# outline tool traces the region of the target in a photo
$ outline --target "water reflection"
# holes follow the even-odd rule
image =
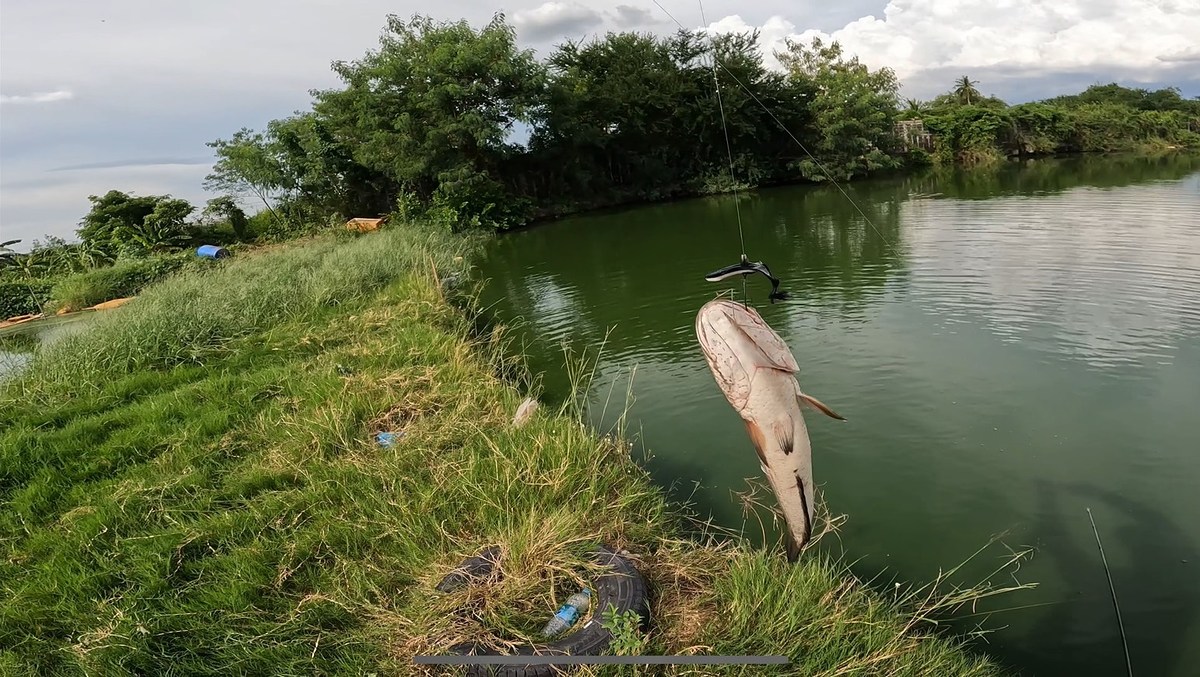
[[[1157,156],[1123,154],[1074,156],[1066,158],[1043,158],[1003,163],[971,169],[932,169],[905,177],[899,181],[915,196],[932,199],[989,200],[999,196],[1020,196],[1033,197],[1065,192],[1083,186],[1101,189],[1116,188],[1164,181],[1171,182],[1183,179],[1200,171],[1200,155],[1170,153]]]
[[[765,280],[748,279],[750,298],[797,355],[803,387],[848,417],[846,425],[813,420],[814,476],[833,509],[851,516],[840,539],[862,573],[922,582],[968,555],[999,531],[1014,530],[1015,544],[1037,544],[1037,558],[1022,569],[1022,580],[1039,581],[1038,595],[1002,604],[1053,603],[999,617],[989,648],[1024,669],[1058,675],[1068,665],[1085,674],[1121,674],[1105,586],[1099,585],[1080,501],[1089,501],[1111,537],[1124,614],[1139,626],[1129,634],[1135,663],[1160,674],[1184,674],[1200,657],[1196,585],[1185,581],[1200,549],[1200,525],[1177,516],[1200,514],[1200,459],[1194,453],[1200,422],[1191,412],[1200,397],[1200,176],[1200,158],[1086,158],[1007,165],[981,172],[932,172],[834,188],[778,188],[741,196],[747,254],[768,263],[794,299],[770,306]],[[695,342],[693,322],[697,308],[730,284],[706,284],[702,274],[734,262],[740,249],[733,198],[724,196],[585,216],[512,235],[496,242],[483,270],[493,281],[484,297],[500,320],[525,319],[529,361],[551,395],[566,391],[559,340],[594,352],[611,329],[592,397],[598,411],[612,392],[608,415],[593,418],[601,427],[611,424],[636,365],[630,421],[652,456],[651,475],[719,524],[740,529],[745,519],[732,494],[761,473],[742,424],[716,388]]]
[[[86,327],[90,313],[81,313],[48,318],[7,328],[0,333],[0,381],[12,378],[31,361],[38,347],[47,344]]]
[[[490,252],[485,273],[496,279],[486,300],[499,301],[506,319],[520,318],[536,330],[539,339],[552,345],[562,340],[594,346],[612,329],[605,351],[617,361],[635,353],[642,364],[647,358],[667,363],[694,360],[694,311],[723,288],[742,296],[741,282],[707,283],[702,275],[736,261],[740,247],[734,198],[723,196],[665,205],[656,205],[618,214],[582,217],[500,239]],[[795,299],[790,303],[762,309],[783,324],[799,323],[807,316],[834,313],[844,320],[861,320],[865,308],[904,267],[899,251],[902,190],[898,186],[892,195],[859,202],[863,212],[845,210],[845,198],[831,190],[769,190],[741,198],[740,208],[748,255],[766,261]],[[767,283],[760,278],[749,278],[746,285],[751,300],[766,306]]]
[[[1001,197],[986,201],[914,202],[904,217],[912,247],[913,288],[927,311],[953,322],[982,320],[1001,340],[1023,341],[1103,368],[1127,362],[1157,361],[1169,363],[1181,334],[1200,325],[1200,238],[1193,225],[1200,221],[1200,202],[1182,198],[1179,184],[1102,189],[1084,188],[1038,199],[1035,205],[1023,197]]]
[[[1191,564],[1200,562],[1200,553],[1188,535],[1180,530],[1175,517],[1117,491],[1088,484],[1038,482],[1039,512],[1045,520],[1037,526],[1042,539],[1056,543],[1054,565],[1061,580],[1070,582],[1068,590],[1049,592],[1052,603],[1031,630],[1032,636],[1060,636],[1064,627],[1075,630],[1066,640],[1074,643],[1076,651],[1100,651],[1096,659],[1118,667],[1111,672],[1123,675],[1125,658],[1119,637],[1119,627],[1105,570],[1086,511],[1090,508],[1101,538],[1118,602],[1131,590],[1147,598],[1139,604],[1123,603],[1122,618],[1130,646],[1130,660],[1137,674],[1170,674],[1174,668],[1194,664],[1198,648],[1189,644],[1200,607],[1200,578]],[[1069,674],[1077,667],[1071,651],[1040,658],[1050,674]],[[1164,546],[1170,557],[1163,557],[1163,551],[1137,546],[1148,539]],[[1161,624],[1162,614],[1171,618],[1171,624]]]

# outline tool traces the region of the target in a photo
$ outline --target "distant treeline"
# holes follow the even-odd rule
[[[1124,149],[1143,144],[1194,145],[1200,142],[1200,102],[1182,99],[1173,88],[1150,93],[1106,84],[1077,95],[1011,107],[979,93],[970,79],[929,103],[899,101],[897,79],[889,69],[871,70],[833,44],[789,42],[779,57],[785,72],[767,69],[754,34],[705,37],[681,31],[669,37],[616,32],[586,43],[564,42],[542,61],[517,46],[513,30],[500,15],[478,31],[466,23],[390,17],[379,48],[354,61],[333,64],[343,87],[313,92],[312,110],[270,122],[265,131],[242,130],[213,144],[219,159],[207,187],[217,191],[255,195],[280,220],[301,220],[318,214],[369,215],[399,209],[446,220],[461,228],[480,224],[505,228],[547,215],[624,202],[721,191],[733,186],[834,178],[842,180],[924,159],[920,151],[910,155],[895,134],[896,121],[919,116],[936,136],[932,160],[971,161],[991,156]],[[527,129],[528,139],[518,144],[512,131]],[[731,182],[725,133],[734,158]],[[725,127],[717,101],[717,84],[725,112]]]
[[[79,224],[77,244],[52,237],[20,255],[0,241],[0,316],[77,307],[88,302],[131,293],[183,264],[179,252],[204,242],[226,244],[295,237],[349,217],[392,213],[461,230],[475,227],[510,228],[538,218],[603,206],[797,181],[845,180],[916,163],[970,163],[1037,154],[1200,145],[1200,101],[1183,99],[1177,89],[1148,90],[1096,85],[1079,94],[1012,106],[980,92],[965,75],[933,101],[899,101],[897,79],[889,69],[872,70],[834,44],[789,42],[777,56],[784,70],[767,69],[755,34],[704,36],[682,31],[670,36],[616,32],[586,43],[564,42],[542,61],[517,46],[514,31],[499,14],[480,30],[460,21],[389,17],[379,48],[350,63],[333,64],[343,86],[314,92],[311,109],[211,143],[218,158],[205,186],[221,195],[201,209],[168,195],[136,196],[117,190],[91,197],[92,208]],[[246,198],[263,206],[257,215],[242,211]],[[113,272],[95,272],[128,259]],[[896,126],[903,120],[921,120],[921,125]]]
[[[1025,156],[1064,153],[1132,150],[1154,148],[1200,146],[1200,100],[1183,99],[1175,88],[1152,91],[1127,88],[1114,84],[1092,86],[1082,93],[1011,106],[996,98],[983,96],[975,88],[975,82],[964,77],[957,82],[954,90],[925,103],[909,99],[901,117],[922,120],[927,131],[935,134],[934,159],[944,162],[971,162],[999,157]]]

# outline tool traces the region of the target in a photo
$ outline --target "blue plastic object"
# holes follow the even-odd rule
[[[392,447],[403,434],[403,432],[380,432],[376,434],[376,440],[381,446],[388,447]]]
[[[206,258],[216,259],[228,257],[230,255],[229,251],[220,246],[212,245],[202,245],[197,248],[196,252],[198,256]]]
[[[590,603],[591,591],[586,588],[580,592],[574,593],[551,618],[542,631],[543,635],[547,637],[552,637],[564,631],[573,625],[580,615],[586,611]]]

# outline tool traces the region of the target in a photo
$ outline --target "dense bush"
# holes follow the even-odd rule
[[[34,279],[29,280],[10,278],[12,279],[0,279],[0,321],[15,316],[39,312],[42,306],[50,296],[52,284],[48,280]]]
[[[941,98],[925,110],[912,110],[908,115],[921,117],[927,129],[936,135],[934,158],[941,162],[977,162],[985,159],[1058,153],[1123,151],[1155,146],[1200,147],[1200,101],[1189,101],[1176,97],[1172,108],[1169,97],[1157,97],[1159,108],[1147,108],[1126,103],[1130,99],[1140,101],[1148,97],[1126,94],[1130,92],[1145,92],[1106,85],[1091,88],[1081,95],[1013,106],[958,103],[950,97]],[[1109,94],[1111,98],[1090,94],[1094,89]]]
[[[179,269],[191,257],[182,254],[176,255],[120,260],[111,267],[99,268],[65,277],[55,284],[51,296],[55,309],[76,310],[114,299],[135,295],[148,285]]]
[[[133,196],[117,190],[111,190],[103,196],[89,196],[92,206],[90,212],[83,217],[78,233],[84,245],[101,251],[110,256],[121,254],[141,255],[183,247],[188,245],[191,227],[186,220],[196,208],[186,201],[165,196]]]

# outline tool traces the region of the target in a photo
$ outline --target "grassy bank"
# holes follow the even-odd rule
[[[651,581],[653,622],[645,636],[628,638],[644,652],[789,654],[788,674],[998,674],[999,668],[948,639],[926,635],[921,616],[948,600],[912,594],[897,602],[875,594],[817,548],[789,567],[779,554],[683,539],[684,517],[629,457],[627,446],[587,430],[571,412],[541,412],[522,428],[509,425],[523,392],[497,375],[506,365],[500,333],[479,334],[469,317],[447,300],[437,279],[457,271],[463,240],[400,228],[355,239],[327,237],[178,274],[39,353],[26,373],[0,388],[0,662],[5,674],[414,674],[411,656],[492,632],[514,639],[530,638],[567,592],[587,546],[601,540],[629,548]],[[456,563],[489,543],[502,546],[504,579],[470,591],[442,597],[431,588]],[[397,445],[381,448],[371,437],[379,429],[404,431]]]

